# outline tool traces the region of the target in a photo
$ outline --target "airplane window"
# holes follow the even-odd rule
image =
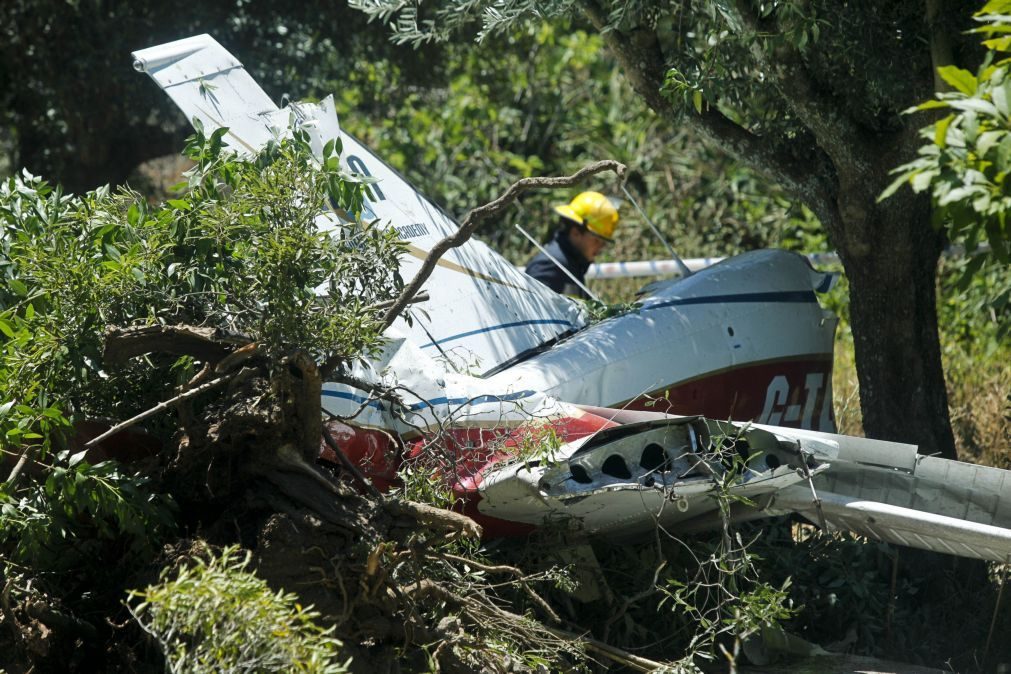
[[[570,464],[569,466],[572,478],[578,483],[587,484],[592,482],[592,479],[584,467],[577,464]]]
[[[631,478],[631,473],[623,457],[619,455],[615,454],[608,457],[601,466],[601,470],[604,474],[621,479],[627,479]]]
[[[656,443],[650,443],[644,449],[640,461],[640,466],[647,471],[653,471],[659,469],[662,465],[664,470],[669,470],[670,466],[662,446]]]

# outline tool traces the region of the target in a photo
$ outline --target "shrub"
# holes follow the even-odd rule
[[[165,656],[168,670],[176,674],[191,672],[296,672],[327,674],[346,672],[349,660],[342,663],[338,659],[342,644],[314,621],[320,614],[298,604],[294,594],[271,590],[264,581],[247,570],[251,554],[230,546],[206,561],[198,559],[193,565],[184,565],[173,579],[169,579],[170,570],[163,571],[160,584],[130,593],[131,598],[139,601],[130,605],[131,612],[144,629],[157,641]]]

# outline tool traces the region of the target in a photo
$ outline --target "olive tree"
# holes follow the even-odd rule
[[[791,197],[811,208],[839,253],[850,282],[852,323],[865,432],[875,437],[918,443],[923,451],[955,455],[938,340],[935,289],[936,263],[946,242],[944,233],[932,227],[930,201],[909,191],[879,202],[877,197],[889,182],[889,170],[911,158],[918,144],[917,124],[900,113],[930,95],[936,88],[935,67],[952,62],[966,47],[960,31],[968,23],[969,7],[907,1],[863,6],[816,1],[659,3],[650,1],[580,0],[537,2],[351,0],[351,4],[390,26],[394,41],[418,44],[449,39],[475,28],[478,40],[523,20],[577,17],[599,30],[636,92],[659,116],[691,130],[776,182]]]

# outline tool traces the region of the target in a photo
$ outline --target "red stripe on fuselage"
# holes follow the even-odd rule
[[[832,360],[831,354],[789,358],[737,366],[705,374],[691,380],[655,390],[633,400],[614,406],[687,415],[701,415],[716,419],[729,419],[831,432],[835,431],[831,392]]]

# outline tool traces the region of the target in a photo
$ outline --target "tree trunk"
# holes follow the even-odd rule
[[[831,237],[840,254],[850,285],[850,320],[852,328],[864,431],[868,437],[917,444],[921,453],[956,458],[953,435],[950,424],[937,325],[935,280],[937,260],[944,244],[944,235],[930,226],[930,202],[907,191],[878,204],[876,186],[886,184],[887,169],[897,164],[888,156],[874,158],[875,168],[869,176],[866,167],[841,167],[837,225],[830,228]]]

